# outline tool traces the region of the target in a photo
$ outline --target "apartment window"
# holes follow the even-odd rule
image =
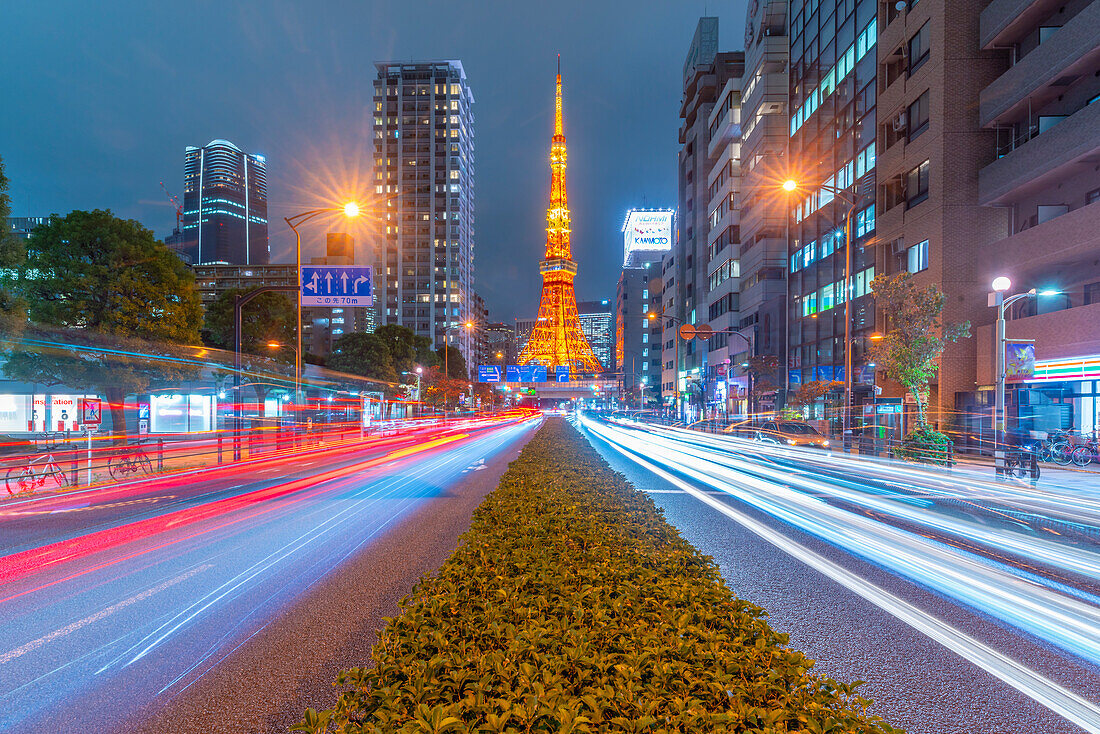
[[[1099,201],[1100,201],[1100,189],[1096,189],[1087,193],[1085,197],[1085,201],[1086,205]]]
[[[927,239],[921,242],[908,248],[907,253],[907,268],[910,273],[916,273],[924,270],[928,268],[929,243]]]
[[[929,178],[929,161],[926,160],[908,172],[906,182],[906,190],[907,208],[911,208],[922,202],[928,198]]]
[[[929,22],[926,22],[918,32],[908,41],[908,74],[911,75],[917,71],[928,59],[930,52],[930,39]]]
[[[1100,281],[1084,285],[1084,300],[1083,305],[1088,305],[1100,303]]]
[[[919,98],[909,105],[907,112],[908,142],[910,142],[927,130],[929,123],[929,92],[927,89]]]

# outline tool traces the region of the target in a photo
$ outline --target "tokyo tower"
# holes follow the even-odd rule
[[[540,263],[543,285],[538,317],[528,342],[518,359],[521,365],[569,366],[571,375],[582,373],[600,373],[603,369],[582,330],[578,315],[573,281],[577,271],[577,264],[571,258],[570,231],[570,215],[567,202],[565,171],[566,165],[566,141],[563,133],[562,92],[559,54],[556,93],[554,133],[552,140],[550,163],[552,172],[550,202],[547,212],[546,257]]]

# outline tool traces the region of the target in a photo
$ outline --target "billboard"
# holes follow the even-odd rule
[[[673,243],[673,229],[674,211],[670,210],[630,210],[623,225],[624,241],[624,265],[633,265],[640,254],[648,255],[648,259],[653,259],[653,254],[670,251]]]

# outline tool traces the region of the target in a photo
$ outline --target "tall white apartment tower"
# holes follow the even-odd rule
[[[432,339],[437,349],[449,342],[463,352],[468,364],[473,364],[475,336],[461,325],[475,317],[473,305],[474,255],[474,136],[473,97],[460,61],[376,62],[373,130],[375,195],[392,198],[385,207],[382,252],[376,254],[378,324],[399,324]]]

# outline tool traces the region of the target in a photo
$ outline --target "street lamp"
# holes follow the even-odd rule
[[[989,306],[997,306],[998,312],[996,324],[996,343],[997,347],[996,364],[997,373],[996,379],[994,425],[995,435],[995,471],[998,479],[1003,478],[1005,466],[1005,428],[1006,422],[1005,393],[1007,367],[1006,362],[1006,331],[1004,314],[1006,307],[1020,300],[1036,296],[1038,292],[1033,288],[1026,292],[1005,297],[1005,292],[1013,285],[1008,277],[1000,276],[991,281],[992,292],[989,297]],[[1055,295],[1059,291],[1044,291],[1042,295]]]
[[[849,195],[847,190],[819,183],[817,188],[827,192],[849,205],[844,221],[845,256],[844,279],[845,370],[845,407],[843,417],[843,430],[847,433],[851,424],[852,362],[851,331],[851,290],[850,286],[851,274],[851,222],[862,197]],[[786,180],[781,186],[787,193],[792,193],[800,189],[796,180]]]
[[[298,357],[299,353],[297,349],[288,345],[285,345],[279,342],[273,341],[266,344],[269,349],[289,349],[293,351],[295,355],[295,400],[296,404],[300,405],[301,378],[301,374],[298,367],[299,363]],[[297,417],[294,419],[297,421]]]
[[[464,328],[468,330],[472,329],[475,324],[471,321],[467,321],[462,324],[448,327],[444,330],[445,335],[444,358],[445,362],[444,377],[449,379],[449,360],[450,338],[450,333],[455,330]],[[447,393],[444,389],[444,414],[446,414],[447,408]]]
[[[296,341],[295,362],[296,383],[300,389],[302,369],[301,359],[302,341],[302,305],[301,282],[302,278],[301,245],[301,237],[297,226],[306,222],[322,214],[334,212],[340,213],[349,218],[354,218],[360,215],[360,206],[355,201],[345,203],[342,207],[327,207],[315,209],[284,218],[289,227],[294,231],[296,239],[296,263],[297,281],[295,289],[297,293]],[[296,391],[296,402],[300,402],[300,397]]]

